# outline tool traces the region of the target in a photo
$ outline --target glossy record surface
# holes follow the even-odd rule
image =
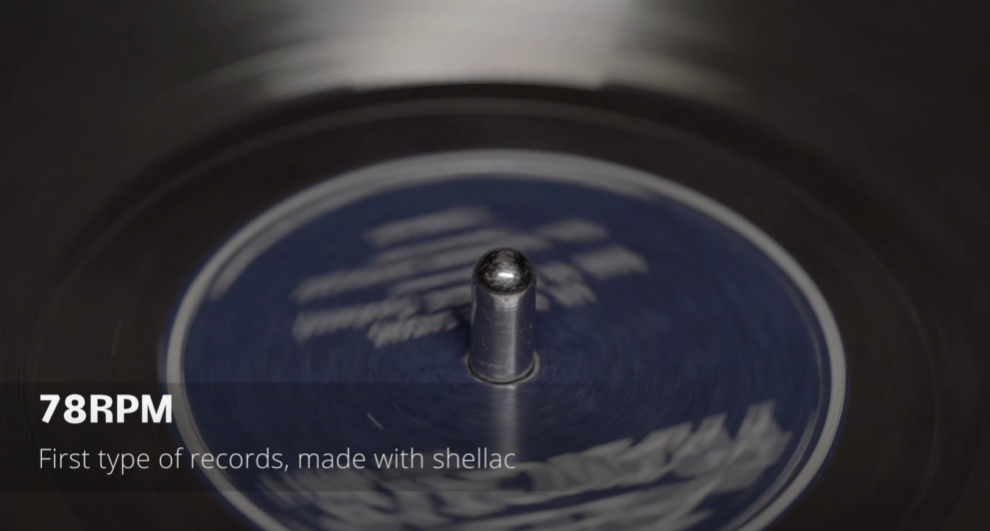
[[[988,236],[984,96],[990,88],[980,66],[986,38],[980,2],[924,2],[894,6],[883,2],[806,2],[734,7],[714,2],[608,2],[526,9],[503,1],[451,8],[447,3],[383,4],[332,2],[105,2],[60,6],[23,4],[7,9],[0,25],[5,81],[0,87],[0,119],[11,133],[0,149],[5,171],[0,181],[3,290],[2,371],[4,381],[156,381],[158,345],[173,300],[196,265],[225,235],[282,196],[356,165],[431,150],[484,147],[543,148],[614,160],[686,183],[749,218],[797,257],[825,294],[842,329],[850,364],[849,417],[835,457],[814,490],[778,525],[785,529],[984,529],[988,482],[986,389]],[[242,143],[286,124],[382,102],[451,95],[437,83],[483,83],[456,94],[523,100],[546,109],[563,102],[635,116],[735,150],[773,170],[773,179],[726,167],[682,143],[593,134],[584,126],[555,127],[505,118],[428,120],[349,134],[259,157],[235,174],[243,187],[238,195],[218,193],[211,184],[227,177],[185,171],[197,162],[237,145],[241,155],[254,149]],[[14,528],[241,528],[241,523],[208,495],[160,492],[118,496],[9,494],[6,515]],[[4,402],[4,456],[34,452],[26,398],[15,393]],[[55,480],[34,474],[19,475],[20,459],[3,467],[39,490]],[[412,86],[424,89],[367,97],[365,89]],[[582,94],[532,87],[516,90],[494,85],[528,84],[582,89]],[[317,93],[328,96],[288,110],[281,105]],[[711,104],[703,107],[664,96],[672,94]],[[687,163],[674,152],[693,153],[695,163]]]

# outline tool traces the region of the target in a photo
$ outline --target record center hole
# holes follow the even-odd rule
[[[531,379],[535,376],[539,368],[539,355],[535,351],[533,354],[533,360],[528,370],[518,377],[510,381],[500,382],[487,379],[475,372],[470,363],[470,351],[463,358],[465,366],[469,373],[479,381],[489,385],[504,386],[508,386],[522,383]]]

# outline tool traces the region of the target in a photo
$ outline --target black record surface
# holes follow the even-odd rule
[[[977,128],[988,83],[978,72],[979,27],[976,9],[961,5],[901,6],[824,3],[744,11],[700,3],[526,9],[503,7],[364,7],[344,3],[180,2],[123,3],[91,2],[48,12],[39,7],[17,7],[0,23],[5,80],[0,89],[2,233],[0,323],[2,406],[3,517],[11,529],[242,529],[247,527],[190,474],[147,476],[141,481],[107,478],[98,492],[80,492],[67,475],[38,473],[33,461],[39,442],[170,449],[175,443],[158,429],[54,429],[41,426],[36,384],[112,384],[152,393],[157,386],[159,341],[176,298],[197,266],[224,237],[276,201],[331,175],[395,158],[462,149],[527,149],[591,157],[655,173],[714,198],[760,227],[798,260],[827,298],[842,334],[850,376],[845,425],[826,470],[775,529],[978,530],[988,527],[990,420],[987,392],[990,211],[983,132]]]

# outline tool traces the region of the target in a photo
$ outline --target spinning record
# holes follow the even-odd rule
[[[820,169],[790,174],[690,133],[664,107],[570,91],[455,86],[444,90],[385,92],[314,105],[212,143],[150,177],[170,183],[153,194],[139,188],[112,231],[96,226],[83,230],[84,254],[70,259],[46,311],[46,327],[29,358],[41,383],[156,386],[175,401],[172,430],[146,425],[60,427],[42,423],[34,385],[24,392],[30,428],[39,446],[138,447],[185,460],[189,466],[87,480],[62,469],[48,475],[75,513],[122,527],[137,517],[110,511],[115,494],[93,499],[80,491],[206,491],[195,506],[176,502],[174,519],[219,519],[232,528],[282,529],[634,529],[757,530],[773,525],[826,529],[845,521],[860,499],[870,499],[872,520],[899,519],[921,484],[955,489],[968,454],[941,455],[937,470],[926,463],[946,425],[925,421],[924,411],[945,411],[916,319],[890,269],[814,195]]]
[[[0,121],[10,132],[0,148],[0,528],[35,530],[402,531],[984,531],[990,527],[990,410],[988,404],[990,196],[981,105],[990,89],[978,72],[983,30],[974,11],[837,2],[737,7],[717,2],[304,2],[89,2],[57,11],[25,4],[0,19]],[[172,400],[167,421],[117,415],[61,402],[46,413],[45,397],[73,395],[99,405],[105,396]],[[151,466],[108,470],[70,465],[83,451],[153,455]]]
[[[542,529],[600,526],[665,529],[759,529],[779,515],[815,479],[837,433],[845,395],[845,362],[837,326],[823,297],[801,266],[763,232],[720,204],[670,181],[625,167],[568,156],[522,151],[464,151],[385,163],[331,179],[276,205],[230,237],[191,281],[168,330],[163,362],[167,388],[179,400],[178,431],[189,451],[240,455],[261,447],[285,456],[361,453],[380,457],[364,471],[319,468],[311,455],[280,470],[210,470],[205,477],[246,518],[266,529],[371,527],[384,521],[433,529],[468,523],[472,528],[509,529],[523,523]],[[465,365],[473,263],[490,248],[505,245],[527,252],[538,277],[532,340],[538,366],[523,381],[501,386],[475,378]],[[458,464],[456,456],[477,452],[477,464]],[[253,420],[247,427],[232,411],[250,411]]]

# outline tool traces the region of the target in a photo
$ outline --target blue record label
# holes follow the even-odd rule
[[[264,531],[380,529],[576,530],[755,530],[765,528],[799,497],[823,467],[841,423],[846,378],[841,339],[826,301],[801,267],[765,233],[721,204],[673,182],[626,167],[562,154],[487,150],[430,155],[384,163],[330,179],[282,201],[237,231],[204,262],[179,300],[164,341],[161,379],[173,397],[177,437],[202,477],[233,510]],[[531,379],[506,387],[479,382],[467,369],[472,268],[480,256],[495,247],[512,247],[528,255],[537,274],[537,317],[532,334],[539,365]]]

